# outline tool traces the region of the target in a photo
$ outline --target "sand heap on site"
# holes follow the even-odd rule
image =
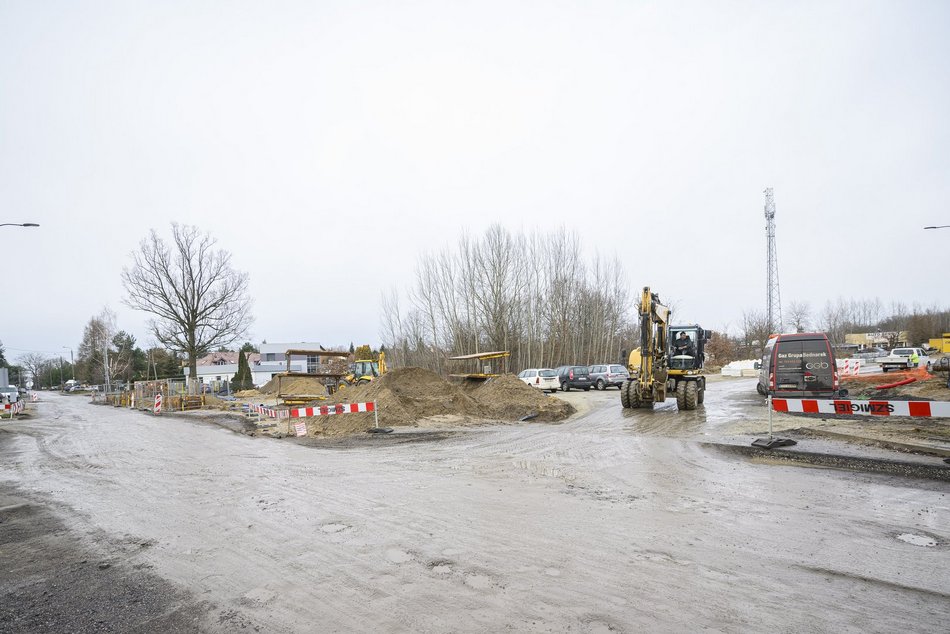
[[[416,426],[420,420],[435,417],[445,417],[449,424],[461,425],[493,420],[516,421],[527,415],[537,414],[533,420],[550,422],[562,420],[575,411],[571,405],[554,397],[549,397],[528,386],[512,375],[499,376],[469,389],[446,380],[431,371],[413,367],[396,369],[369,384],[357,387],[347,387],[333,395],[326,403],[376,401],[380,427]],[[339,435],[367,429],[374,425],[373,413],[360,413],[298,419],[307,421],[308,435]]]
[[[555,397],[546,396],[539,390],[529,386],[512,374],[504,374],[477,385],[468,392],[478,404],[483,416],[508,420],[518,420],[525,416],[537,414],[535,421],[553,422],[563,420],[575,411],[574,407],[568,403]]]
[[[327,392],[322,378],[301,376],[276,376],[258,390],[266,394],[276,394],[278,389],[278,380],[280,385],[280,394],[285,395],[316,396],[324,396]]]

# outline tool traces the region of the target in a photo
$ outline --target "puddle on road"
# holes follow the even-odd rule
[[[908,533],[897,534],[896,538],[899,540],[912,545],[924,547],[934,547],[938,545],[938,543],[934,538],[924,535]]]

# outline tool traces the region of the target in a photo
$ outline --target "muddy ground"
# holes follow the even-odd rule
[[[944,631],[950,616],[950,485],[942,480],[764,463],[707,447],[730,436],[745,442],[765,429],[765,406],[749,380],[711,382],[704,408],[680,413],[669,403],[649,411],[622,410],[617,391],[565,394],[579,412],[561,423],[513,423],[440,429],[406,428],[362,444],[317,444],[318,438],[278,440],[247,436],[198,419],[160,418],[54,395],[36,406],[34,417],[0,425],[0,487],[55,517],[45,530],[18,533],[13,522],[0,523],[0,540],[10,573],[0,576],[0,602],[14,616],[45,613],[45,631],[110,631],[98,621],[115,624],[111,631],[428,631],[625,632],[646,631]],[[94,582],[104,560],[120,579],[89,597],[79,585]],[[84,560],[97,563],[74,583],[57,585],[57,573]],[[48,568],[31,568],[37,547],[53,553]],[[81,606],[91,601],[112,620],[60,605]]]

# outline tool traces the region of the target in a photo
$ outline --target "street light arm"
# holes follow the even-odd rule
[[[950,228],[950,225],[942,225],[940,226],[928,226],[924,227],[925,230],[928,229]]]
[[[36,223],[0,223],[0,226],[10,226],[31,227],[39,227],[40,225]]]

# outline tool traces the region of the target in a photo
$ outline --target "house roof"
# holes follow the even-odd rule
[[[213,352],[197,360],[197,366],[208,366],[234,364],[239,364],[239,352]],[[260,360],[260,353],[248,353],[247,358],[249,364],[252,365]]]

